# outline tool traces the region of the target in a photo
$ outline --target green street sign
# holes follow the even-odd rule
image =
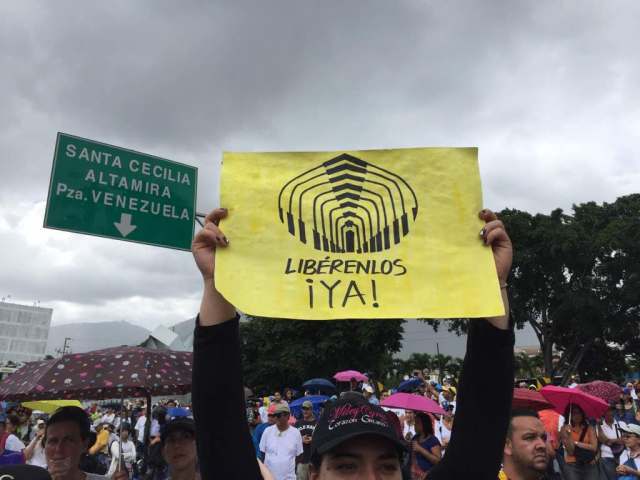
[[[193,233],[196,210],[197,168],[146,154],[58,132],[56,144],[44,223],[44,227],[184,250],[190,250]]]

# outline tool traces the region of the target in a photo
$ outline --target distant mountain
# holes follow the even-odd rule
[[[71,338],[69,345],[72,353],[79,353],[123,345],[138,345],[147,338],[150,332],[145,328],[122,321],[112,322],[82,323],[75,323],[51,326],[46,350],[47,354],[56,355],[56,350],[63,348],[65,337]]]

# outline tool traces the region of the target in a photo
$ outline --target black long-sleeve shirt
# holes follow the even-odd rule
[[[472,320],[469,331],[466,354],[458,390],[456,416],[450,442],[443,460],[429,473],[429,480],[497,479],[510,415],[513,383],[513,331],[500,330],[481,320]],[[194,356],[192,398],[196,423],[198,452],[201,475],[204,480],[261,480],[261,476],[245,415],[245,405],[240,356],[239,323],[238,318],[218,325],[207,327],[196,326],[194,337]]]
[[[514,336],[512,330],[500,330],[483,320],[470,320],[470,324],[465,357],[456,400],[456,413],[450,442],[446,450],[446,454],[438,465],[429,472],[429,480],[449,480],[453,479],[496,480],[502,459],[512,402],[514,366],[513,352]]]

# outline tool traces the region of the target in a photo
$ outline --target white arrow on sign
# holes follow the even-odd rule
[[[132,218],[130,214],[121,213],[120,222],[114,222],[115,227],[116,227],[123,237],[125,237],[137,228],[137,226],[131,224],[131,220]]]

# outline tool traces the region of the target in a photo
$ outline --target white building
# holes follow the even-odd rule
[[[14,362],[26,362],[44,359],[48,339],[53,309],[0,302],[0,362],[5,363],[9,361]]]

